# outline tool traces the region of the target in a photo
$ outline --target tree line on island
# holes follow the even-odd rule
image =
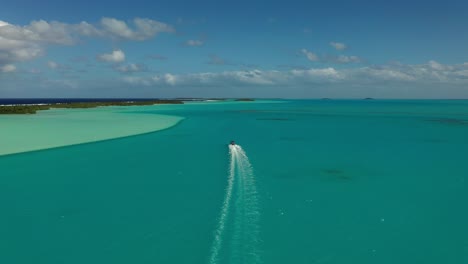
[[[184,100],[178,99],[172,99],[174,100],[166,99],[158,99],[160,100],[136,101],[120,101],[98,102],[81,102],[59,103],[55,103],[35,105],[22,104],[14,105],[0,105],[0,114],[34,114],[38,111],[43,110],[48,110],[52,108],[92,108],[104,106],[139,106],[161,104],[184,104]],[[254,101],[254,99],[246,98],[238,98],[233,101]]]
[[[183,101],[179,100],[149,100],[147,101],[125,101],[103,102],[84,102],[62,103],[58,103],[35,105],[16,105],[0,106],[0,114],[34,114],[38,111],[43,110],[48,110],[52,108],[93,108],[103,106],[141,106],[145,105],[166,104],[183,104]]]

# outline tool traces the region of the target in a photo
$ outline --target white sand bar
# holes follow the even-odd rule
[[[88,109],[55,109],[44,111],[40,111],[36,114],[32,115],[0,115],[0,156],[11,154],[79,144],[111,139],[147,133],[165,129],[174,126],[183,119],[183,117],[154,114],[152,113],[145,114],[137,112],[148,110],[154,110],[165,106],[158,105],[154,106],[108,107],[103,107]]]

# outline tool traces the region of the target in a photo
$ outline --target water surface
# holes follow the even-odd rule
[[[311,100],[252,103],[196,103],[163,107],[132,108],[124,114],[149,118],[153,115],[166,115],[184,117],[176,126],[157,132],[105,141],[0,157],[0,252],[0,263],[211,263],[252,263],[252,258],[238,257],[240,252],[256,252],[256,263],[468,263],[467,199],[468,101],[334,101]],[[242,184],[234,185],[232,202],[227,211],[225,230],[222,234],[218,257],[212,258],[213,250],[231,175]],[[232,162],[227,143],[235,139],[248,158],[251,169],[231,174]],[[253,251],[239,238],[254,234],[258,240]],[[259,213],[255,225],[249,225],[248,218],[254,211]]]

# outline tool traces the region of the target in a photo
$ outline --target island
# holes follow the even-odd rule
[[[234,101],[256,101],[254,99],[248,98],[237,98],[239,99],[234,99]]]
[[[225,101],[229,99],[223,98],[199,98],[183,97],[179,97],[174,99],[179,100],[185,101],[198,102],[215,101]]]
[[[6,105],[0,106],[0,114],[34,114],[38,111],[43,110],[48,110],[52,108],[93,108],[103,106],[141,106],[145,105],[166,104],[183,104],[183,100],[149,100],[147,101],[124,101],[102,102],[84,102],[62,103],[43,104],[37,105],[26,105],[28,104],[20,105]]]

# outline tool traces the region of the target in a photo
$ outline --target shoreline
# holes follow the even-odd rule
[[[43,100],[43,102],[39,101],[31,103],[14,103],[0,104],[0,115],[32,114],[36,114],[39,111],[61,108],[69,109],[70,108],[74,109],[78,108],[83,109],[110,106],[143,106],[163,104],[184,104],[184,102],[252,102],[256,99],[246,98],[234,98],[230,99],[226,98],[210,98],[206,99],[202,98],[177,98],[175,99],[150,99],[146,100],[142,99],[124,99],[120,100],[116,99],[95,99],[98,101],[91,101],[94,99],[68,99],[71,101],[66,101],[67,99],[36,99],[39,100]],[[21,99],[10,99],[15,100],[21,101]],[[49,102],[56,100],[58,102]],[[29,100],[34,101],[34,99],[30,99]],[[23,99],[26,101],[29,99]]]
[[[6,126],[0,131],[0,144],[2,147],[0,150],[0,157],[15,154],[81,144],[90,143],[138,135],[155,132],[171,128],[175,126],[185,118],[181,116],[159,114],[143,115],[136,113],[116,111],[112,108],[103,110],[95,108],[82,110],[78,109],[53,109],[32,115],[0,115],[0,122]]]
[[[0,105],[0,114],[36,114],[37,111],[48,110],[58,108],[74,108],[72,109],[81,108],[79,109],[93,108],[105,106],[140,106],[162,104],[184,104],[184,102],[180,100],[149,100],[145,101],[114,101],[80,102],[51,103],[49,104],[45,103],[31,104],[20,104],[4,105]]]

